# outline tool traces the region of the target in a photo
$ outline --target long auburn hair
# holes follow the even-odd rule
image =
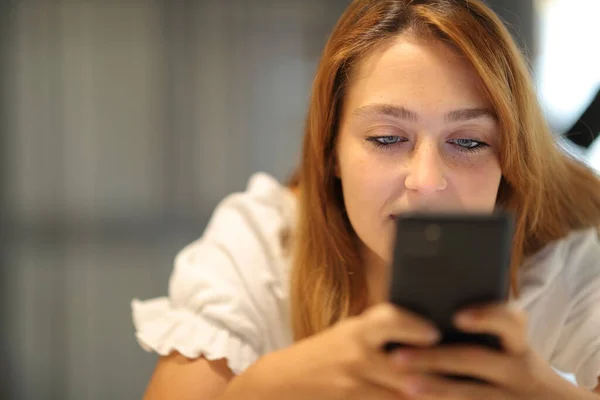
[[[342,101],[356,64],[374,48],[407,31],[444,41],[469,60],[479,75],[501,125],[502,143],[499,157],[503,174],[496,204],[516,213],[516,221],[511,268],[511,290],[517,295],[518,269],[525,257],[537,251],[550,242],[566,236],[570,231],[600,224],[600,182],[594,173],[559,149],[545,121],[537,101],[525,59],[501,20],[479,0],[354,0],[338,21],[325,47],[314,81],[305,130],[301,163],[289,184],[299,189],[299,210],[297,230],[295,234],[291,287],[291,312],[294,337],[298,340],[322,331],[336,322],[363,309],[366,305],[367,287],[356,235],[345,212],[340,180],[334,175],[334,154]]]

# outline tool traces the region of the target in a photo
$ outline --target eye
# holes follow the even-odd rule
[[[490,146],[483,142],[471,139],[464,139],[452,139],[447,142],[458,146],[461,151],[470,151],[472,152],[484,149],[485,148]]]
[[[380,143],[384,145],[388,145],[393,144],[398,142],[401,138],[397,136],[384,136],[380,137],[377,137],[376,140]]]
[[[480,145],[480,142],[474,140],[468,139],[457,139],[453,142],[456,144],[462,147],[467,148],[472,148],[476,147]]]
[[[376,136],[368,137],[366,140],[370,142],[377,147],[385,147],[394,145],[398,143],[407,141],[407,139],[403,137],[399,136],[389,135],[391,136]]]

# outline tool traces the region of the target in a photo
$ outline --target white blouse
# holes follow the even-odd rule
[[[164,356],[175,350],[190,359],[202,355],[208,359],[227,358],[230,369],[239,375],[262,355],[293,344],[289,310],[289,279],[291,261],[286,239],[295,227],[296,200],[291,192],[266,173],[252,175],[245,192],[229,195],[218,205],[202,236],[182,250],[177,256],[169,284],[169,296],[142,301],[132,300],[133,317],[137,339],[144,349]],[[525,262],[521,278],[522,295],[516,302],[529,313],[529,339],[532,347],[556,369],[573,374],[580,386],[590,389],[595,388],[600,371],[600,240],[596,228],[572,233],[564,239],[549,245]]]

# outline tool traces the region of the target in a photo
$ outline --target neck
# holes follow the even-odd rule
[[[388,301],[389,293],[390,267],[383,259],[368,249],[363,249],[363,256],[365,272],[366,286],[368,294],[366,308],[377,304]]]

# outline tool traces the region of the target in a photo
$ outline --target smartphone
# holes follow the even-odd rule
[[[483,345],[498,351],[502,350],[499,338],[493,335],[468,333],[457,330],[452,321],[456,313],[465,307],[495,302],[504,302],[508,300],[510,279],[510,261],[514,227],[514,219],[512,213],[499,211],[491,214],[447,214],[413,213],[398,216],[390,289],[390,299],[392,303],[418,314],[434,323],[442,333],[441,345],[457,343]],[[399,343],[388,343],[384,350],[389,351],[403,345]],[[459,379],[471,379],[467,377],[452,377]]]

